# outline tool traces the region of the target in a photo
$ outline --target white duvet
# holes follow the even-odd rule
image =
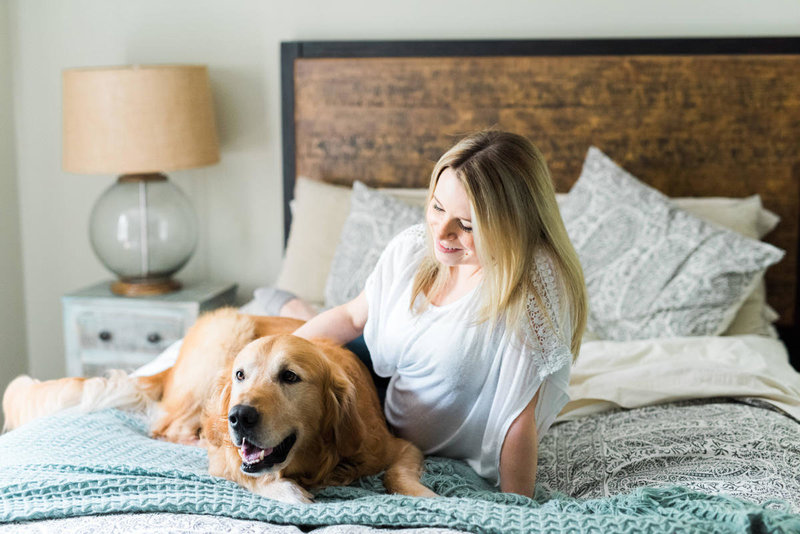
[[[778,340],[761,336],[747,335],[741,336],[689,337],[618,342],[610,341],[584,341],[579,356],[572,369],[569,392],[571,400],[562,411],[557,421],[569,420],[618,407],[631,408],[685,399],[719,397],[758,397],[785,411],[800,421],[800,376],[790,364],[785,346]]]

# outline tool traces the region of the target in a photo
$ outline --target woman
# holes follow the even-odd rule
[[[539,437],[547,430],[566,401],[570,363],[578,351],[586,317],[586,293],[580,264],[561,220],[548,170],[540,153],[525,137],[500,131],[484,131],[463,139],[440,158],[431,176],[425,225],[411,227],[390,241],[358,298],[312,318],[294,333],[305,338],[325,337],[346,343],[363,334],[377,374],[390,378],[385,401],[386,420],[399,435],[417,444],[425,453],[463,459],[483,477],[500,485],[501,491],[533,496]]]

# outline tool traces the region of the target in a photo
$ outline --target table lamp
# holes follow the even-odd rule
[[[88,227],[92,248],[103,264],[119,278],[110,287],[115,294],[133,296],[161,294],[179,289],[182,285],[171,277],[187,263],[195,249],[197,238],[197,218],[187,197],[163,172],[212,165],[220,160],[207,67],[195,65],[158,65],[68,69],[63,72],[63,169],[68,172],[83,174],[119,174],[117,181],[100,196],[92,210]]]

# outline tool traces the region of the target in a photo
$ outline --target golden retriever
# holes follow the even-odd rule
[[[433,498],[436,494],[420,483],[423,455],[412,443],[393,436],[388,430],[369,372],[353,353],[326,340],[308,341],[289,334],[303,323],[295,319],[248,316],[226,308],[202,316],[187,333],[175,366],[154,376],[133,378],[118,372],[105,378],[71,378],[42,382],[23,376],[12,381],[2,400],[7,430],[37,417],[77,404],[88,410],[112,407],[143,409],[154,406],[157,413],[150,428],[153,437],[181,443],[197,443],[207,448],[210,474],[226,478],[258,494],[290,503],[311,502],[309,490],[322,486],[348,484],[359,477],[385,471],[384,484],[388,492]]]

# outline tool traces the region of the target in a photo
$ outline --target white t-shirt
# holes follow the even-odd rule
[[[465,460],[478,474],[498,485],[500,452],[509,426],[540,390],[534,415],[540,440],[568,400],[568,382],[572,357],[569,347],[571,331],[567,307],[559,304],[564,298],[558,287],[551,261],[544,253],[538,256],[534,282],[555,324],[548,322],[531,295],[525,323],[520,330],[526,337],[525,341],[499,324],[484,322],[475,324],[479,308],[479,287],[457,300],[442,306],[429,306],[421,315],[410,311],[409,304],[414,275],[426,251],[425,228],[420,224],[403,231],[388,244],[365,286],[369,312],[363,334],[377,375],[391,377],[385,401],[385,417],[397,434],[419,446],[424,453]]]

